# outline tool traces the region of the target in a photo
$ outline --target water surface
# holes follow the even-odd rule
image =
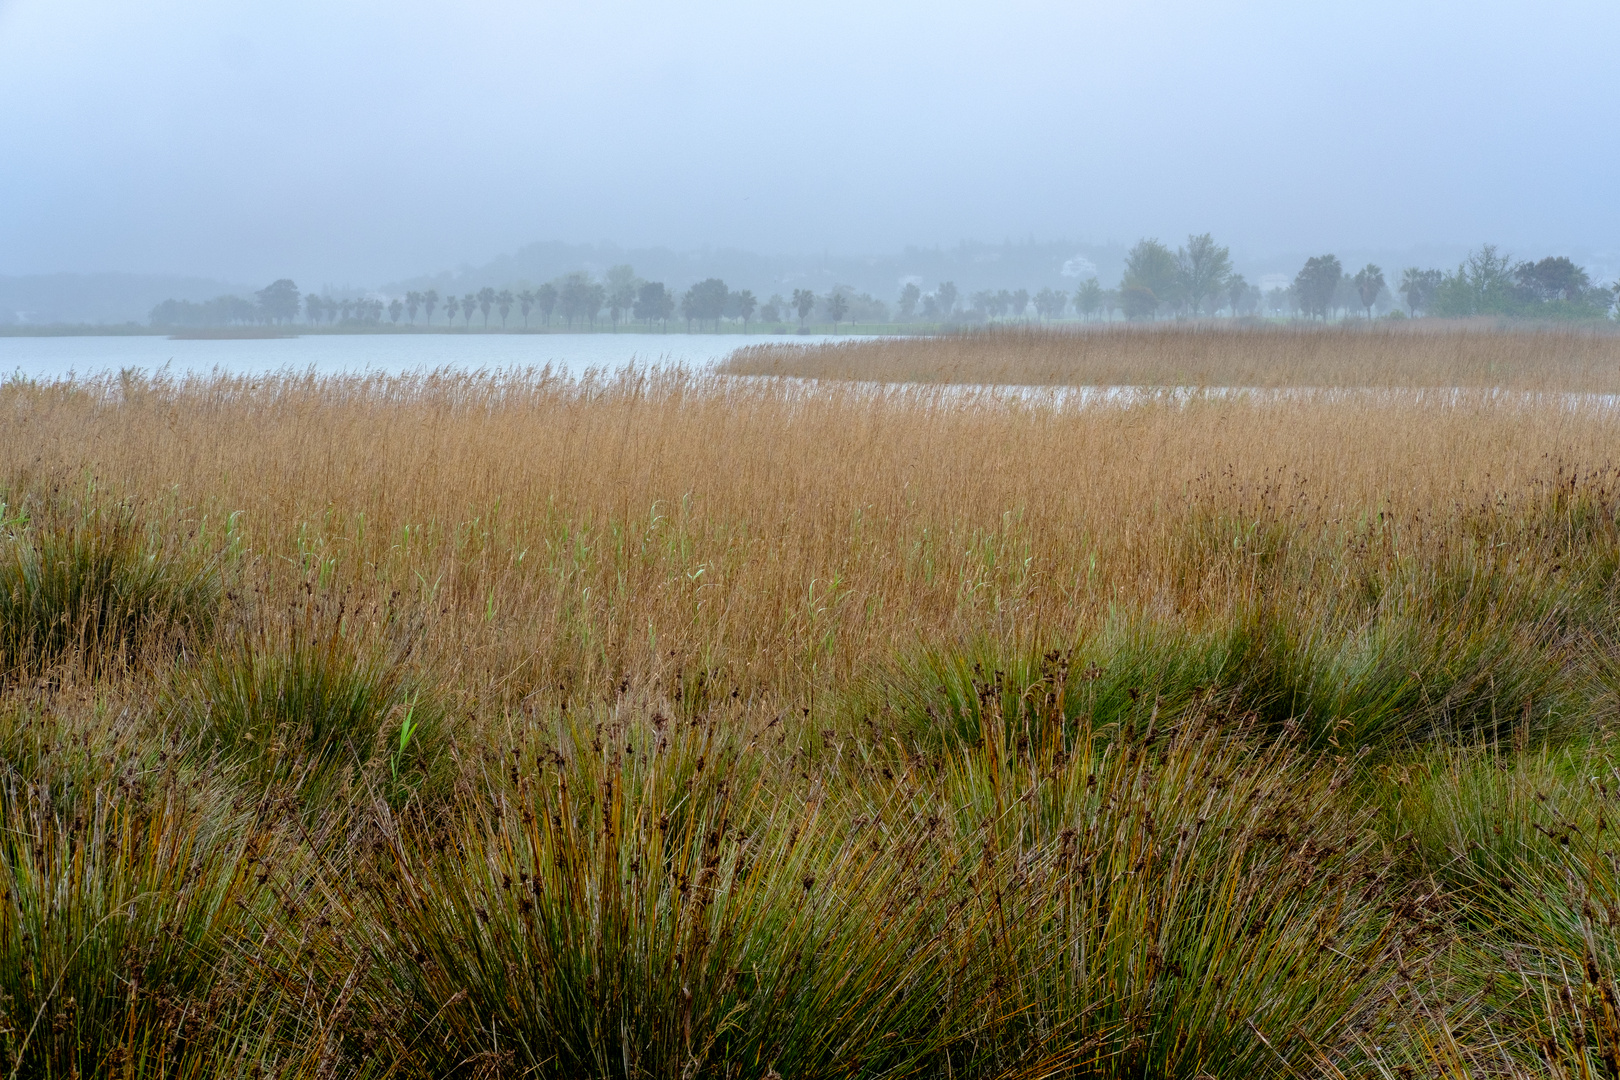
[[[287,339],[175,340],[160,336],[0,337],[0,378],[16,375],[49,379],[92,376],[131,368],[151,374],[165,369],[173,376],[210,373],[257,374],[286,371],[326,374],[380,373],[391,374],[447,368],[469,371],[551,366],[577,375],[590,368],[616,370],[630,365],[710,367],[740,347],[756,344],[803,344],[856,340],[855,335],[603,334],[531,334],[314,335]]]

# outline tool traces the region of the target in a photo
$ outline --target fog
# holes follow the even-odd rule
[[[1262,2],[799,4],[366,0],[0,0],[0,274],[107,272],[200,276],[228,282],[379,283],[488,262],[534,241],[851,256],[972,240],[1073,240],[1116,249],[1139,238],[1213,231],[1241,265],[1279,252],[1460,250],[1487,240],[1530,254],[1586,251],[1612,263],[1620,224],[1613,112],[1620,88],[1620,5],[1607,2],[1270,3]]]

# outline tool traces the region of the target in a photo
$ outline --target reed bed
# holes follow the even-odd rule
[[[815,345],[760,345],[738,350],[719,369],[730,374],[880,382],[1071,387],[1296,388],[1459,388],[1606,394],[1620,393],[1620,336],[1610,324],[1576,328],[1502,328],[1482,323],[1425,321],[1420,324],[1339,324],[1328,326],[1211,325],[1192,323],[1064,329],[1033,327],[979,329],[933,338],[890,338]]]
[[[1616,878],[1607,817],[1620,789],[1615,750],[1620,417],[1599,399],[1477,390],[1223,397],[1159,395],[1119,404],[990,389],[750,379],[677,371],[570,378],[532,371],[410,377],[120,378],[0,387],[0,1066],[8,1075],[818,1077],[1620,1076]]]

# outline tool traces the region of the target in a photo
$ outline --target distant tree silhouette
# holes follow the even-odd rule
[[[318,294],[311,292],[304,297],[304,303],[306,315],[306,322],[311,325],[317,325],[322,319],[324,312],[324,306],[322,300]]]
[[[748,323],[756,308],[757,302],[751,291],[746,289],[731,293],[728,298],[727,313],[733,317],[740,318],[746,331]]]
[[[1228,279],[1226,286],[1226,303],[1230,307],[1233,317],[1237,317],[1246,303],[1248,297],[1249,287],[1244,277],[1240,274],[1233,273]]]
[[[1074,304],[1077,312],[1085,319],[1092,319],[1102,306],[1103,302],[1103,291],[1096,277],[1091,277],[1081,284],[1074,297]]]
[[[269,321],[278,323],[295,321],[299,312],[300,294],[294,282],[289,279],[279,279],[256,294],[260,307]]]
[[[462,297],[461,306],[464,322],[464,328],[470,328],[470,317],[478,307],[479,301],[477,294],[467,293]]]
[[[508,317],[515,300],[514,294],[509,290],[501,290],[495,297],[495,304],[504,330],[506,326]]]
[[[558,290],[558,303],[567,324],[571,327],[575,319],[585,319],[592,325],[605,300],[605,290],[601,285],[591,281],[584,272],[575,272],[565,276]]]
[[[488,328],[490,311],[496,300],[497,294],[493,287],[485,286],[476,295],[478,306],[482,315],[484,328]]]
[[[396,297],[388,305],[388,313],[392,322],[397,325],[404,312],[405,305],[402,300]]]
[[[941,315],[948,318],[952,315],[956,307],[959,293],[954,282],[947,281],[941,284],[936,291],[936,297]]]
[[[1155,313],[1160,303],[1153,291],[1144,284],[1125,284],[1119,291],[1119,305],[1128,320],[1139,320],[1151,318]]]
[[[654,322],[665,323],[675,307],[675,302],[662,282],[644,282],[639,286],[632,310],[633,316],[649,325]]]
[[[1154,238],[1140,240],[1127,254],[1125,268],[1120,287],[1120,306],[1128,318],[1135,320],[1152,317],[1161,305],[1173,302],[1176,296],[1179,267],[1175,255],[1164,245]]]
[[[1044,320],[1060,318],[1067,303],[1067,296],[1065,292],[1049,288],[1043,288],[1033,299],[1037,315]]]
[[[1369,263],[1355,274],[1352,280],[1361,303],[1369,320],[1372,315],[1372,309],[1378,297],[1385,287],[1385,281],[1382,269],[1374,264]]]
[[[682,301],[682,310],[689,323],[695,319],[700,325],[705,321],[713,321],[718,332],[720,318],[725,313],[730,293],[722,279],[710,278],[693,285],[684,295]]]
[[[559,289],[553,283],[546,283],[535,290],[535,303],[548,329],[551,322],[551,318],[559,303]]]
[[[1177,251],[1177,282],[1180,296],[1194,316],[1200,315],[1205,301],[1224,295],[1226,283],[1232,272],[1229,249],[1214,242],[1211,234],[1190,235],[1186,246]]]
[[[1296,276],[1293,286],[1298,304],[1308,318],[1320,317],[1325,321],[1333,304],[1342,275],[1342,270],[1338,259],[1332,254],[1310,258]]]
[[[1009,305],[1010,313],[1016,318],[1021,320],[1026,318],[1031,296],[1029,290],[1021,288],[1011,292]]]
[[[414,326],[416,315],[421,303],[421,293],[418,291],[408,291],[405,298],[405,305],[408,317],[409,323]]]
[[[525,330],[528,328],[528,320],[535,301],[535,296],[533,290],[523,290],[516,295]]]
[[[606,277],[606,303],[612,322],[616,327],[622,315],[632,311],[640,282],[634,273],[633,267],[627,264],[621,264],[610,268]]]
[[[429,289],[421,294],[421,300],[425,314],[425,321],[430,327],[434,311],[438,304],[440,299],[436,290]]]
[[[803,325],[814,307],[816,300],[815,294],[811,290],[805,289],[795,289],[792,294],[792,304],[797,313],[800,324]]]
[[[1513,278],[1526,299],[1533,302],[1579,301],[1585,298],[1591,284],[1588,273],[1566,256],[1544,258],[1538,262],[1522,262],[1513,268]]]
[[[849,309],[848,298],[841,292],[836,290],[829,295],[827,303],[827,312],[833,322],[835,331]]]
[[[918,285],[908,281],[902,289],[897,304],[897,311],[903,320],[909,320],[914,316],[921,297],[921,293]]]

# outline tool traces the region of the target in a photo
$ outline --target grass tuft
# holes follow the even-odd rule
[[[129,663],[144,645],[178,635],[203,636],[213,623],[221,586],[214,561],[173,543],[165,543],[142,528],[129,508],[95,506],[38,522],[0,502],[0,614],[0,666],[13,675],[35,672],[70,658],[93,670]]]

